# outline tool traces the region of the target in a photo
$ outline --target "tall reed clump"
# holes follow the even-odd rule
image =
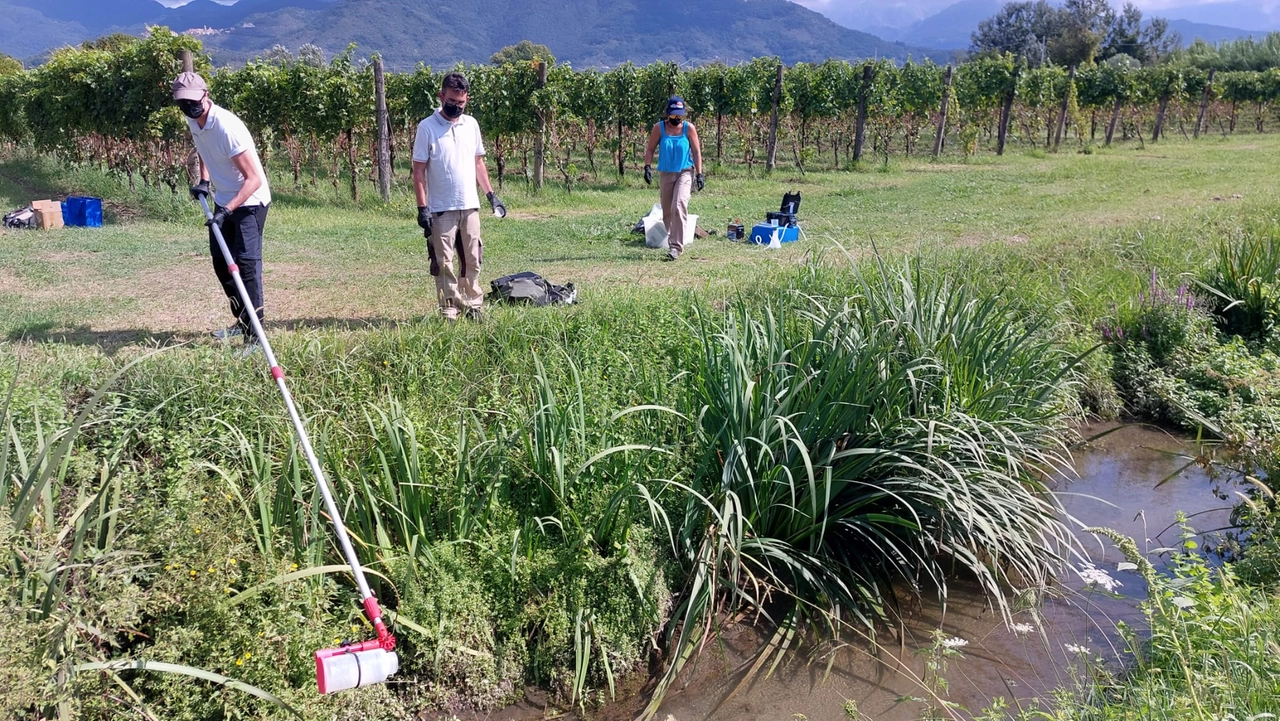
[[[662,695],[722,609],[748,607],[767,615],[779,628],[770,649],[783,650],[805,624],[831,634],[846,630],[868,632],[892,614],[893,584],[903,583],[920,595],[935,590],[945,602],[947,579],[957,573],[977,579],[996,609],[1008,615],[1015,591],[1045,588],[1075,541],[1044,481],[1050,471],[1064,466],[1063,425],[1070,402],[1072,360],[1050,340],[1039,324],[996,295],[979,296],[959,284],[908,266],[856,282],[856,297],[832,301],[799,295],[757,311],[740,304],[720,329],[703,319],[703,355],[691,383],[689,404],[695,412],[700,453],[677,529],[681,555],[690,576],[670,627],[674,660],[646,714],[653,715]]]
[[[1215,263],[1209,270],[1202,285],[1213,294],[1220,326],[1226,333],[1264,342],[1277,340],[1277,327],[1280,323],[1280,229],[1272,227],[1246,230],[1233,239],[1223,239],[1218,243]]]

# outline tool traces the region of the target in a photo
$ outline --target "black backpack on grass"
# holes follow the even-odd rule
[[[3,216],[3,223],[5,228],[34,228],[37,224],[37,219],[33,207],[29,206],[11,212]]]
[[[576,291],[573,284],[560,285],[552,284],[536,273],[530,271],[526,271],[500,277],[491,281],[491,290],[489,297],[492,301],[513,304],[526,304],[540,306],[575,303]]]

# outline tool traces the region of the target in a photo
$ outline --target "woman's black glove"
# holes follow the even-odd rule
[[[703,173],[697,173],[695,180],[696,186],[698,191],[702,191],[705,186],[705,181]]]
[[[646,164],[644,167],[644,179],[647,185],[652,183],[652,169],[650,165]]]

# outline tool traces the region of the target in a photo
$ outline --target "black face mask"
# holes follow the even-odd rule
[[[457,119],[459,117],[463,114],[463,107],[458,104],[445,102],[442,107],[442,114],[447,118],[451,120]]]
[[[178,105],[182,113],[193,120],[198,119],[205,113],[202,100],[179,100]]]
[[[682,122],[682,118],[670,118],[666,121],[673,126],[678,126]]]

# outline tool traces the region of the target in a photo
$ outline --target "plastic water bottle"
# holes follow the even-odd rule
[[[375,649],[354,653],[344,653],[319,659],[318,678],[319,691],[323,694],[385,682],[384,681],[398,670],[398,658],[395,652],[381,649]]]

